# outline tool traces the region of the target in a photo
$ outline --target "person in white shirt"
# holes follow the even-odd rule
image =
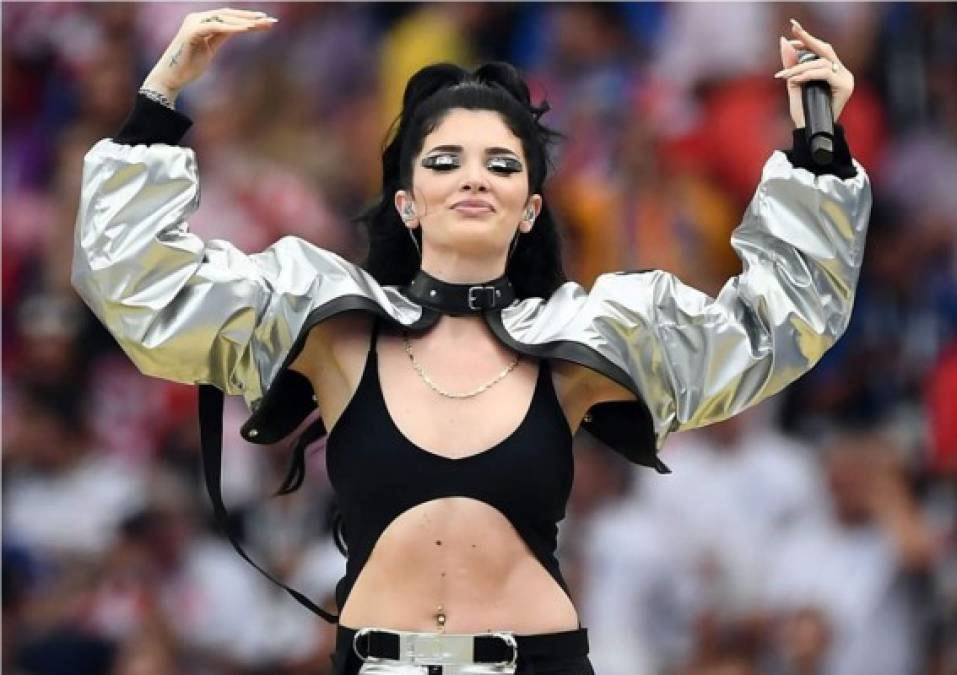
[[[603,673],[633,675],[631,670],[616,670],[615,662],[600,663],[601,654],[628,655],[636,662],[645,662],[650,673],[686,662],[696,648],[695,620],[706,615],[725,623],[746,622],[761,612],[760,600],[769,562],[768,553],[787,531],[803,520],[820,517],[822,494],[810,449],[774,430],[770,423],[770,407],[763,405],[730,420],[676,437],[662,454],[675,472],[665,480],[642,481],[631,500],[597,514],[590,532],[586,607],[593,627],[601,616],[608,625],[593,631],[615,642],[606,649],[595,649],[595,664]]]
[[[802,524],[778,550],[766,591],[767,610],[776,614],[785,628],[802,614],[827,635],[819,642],[817,663],[804,663],[804,667],[826,675],[907,675],[923,672],[920,661],[926,639],[919,615],[919,579],[932,568],[936,549],[930,528],[920,514],[895,458],[895,447],[877,436],[860,434],[838,438],[826,446],[826,474],[830,495],[830,510],[826,519]],[[795,672],[793,642],[794,634],[784,629],[779,635],[778,650],[784,672]]]

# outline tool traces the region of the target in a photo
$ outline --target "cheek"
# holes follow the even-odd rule
[[[457,186],[455,171],[447,172],[434,171],[417,165],[413,172],[412,179],[412,183],[416,194],[433,196],[438,193],[445,193],[449,190]]]
[[[506,186],[500,191],[501,199],[503,204],[511,215],[516,215],[516,221],[521,214],[527,200],[529,193],[526,183],[522,180]]]
[[[451,191],[455,188],[454,183],[448,177],[440,175],[426,178],[415,183],[414,194],[415,200],[421,205],[425,207],[426,213],[434,213],[442,210],[449,199]]]

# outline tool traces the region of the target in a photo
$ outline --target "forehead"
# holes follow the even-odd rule
[[[425,137],[422,151],[427,152],[433,147],[439,145],[460,145],[467,151],[472,148],[482,151],[487,147],[500,147],[509,149],[518,155],[522,155],[522,147],[521,140],[511,132],[498,112],[487,110],[472,110],[460,108],[452,108],[444,117],[432,132]]]

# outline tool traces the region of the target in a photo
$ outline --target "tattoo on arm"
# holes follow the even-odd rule
[[[179,57],[181,54],[183,49],[183,45],[181,42],[175,53],[171,58],[169,65],[171,67],[177,65]]]

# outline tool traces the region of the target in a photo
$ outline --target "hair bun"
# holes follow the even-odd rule
[[[513,65],[505,62],[496,61],[487,63],[477,68],[472,75],[476,81],[489,84],[496,84],[502,87],[515,98],[527,106],[530,106],[530,95],[529,90],[520,73]]]
[[[434,64],[422,68],[412,76],[407,84],[403,98],[403,108],[407,111],[413,110],[423,101],[442,89],[479,83],[500,88],[522,104],[537,122],[543,114],[551,109],[546,100],[539,106],[532,105],[529,89],[520,71],[511,64],[501,61],[493,61],[482,65],[470,72],[458,65],[446,62]]]
[[[417,107],[421,102],[442,89],[466,82],[470,77],[469,72],[458,65],[446,62],[434,64],[425,67],[416,72],[407,83],[403,98],[403,107],[406,111],[410,111]]]
[[[510,63],[499,61],[493,61],[479,67],[473,72],[472,76],[476,81],[500,87],[520,102],[529,112],[537,122],[544,113],[548,112],[551,108],[547,101],[542,101],[542,105],[536,106],[531,103],[530,92],[525,80],[520,71]]]

